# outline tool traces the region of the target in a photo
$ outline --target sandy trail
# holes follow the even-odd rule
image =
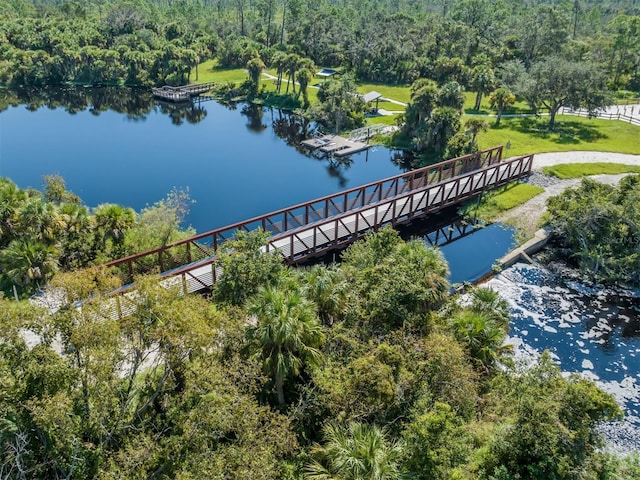
[[[542,167],[565,163],[587,163],[606,162],[640,166],[640,155],[634,155],[604,152],[578,151],[564,152],[536,154],[534,158],[533,167],[534,172],[528,183],[543,187],[545,191],[525,203],[506,212],[496,220],[513,225],[520,229],[527,237],[531,237],[538,228],[543,214],[546,210],[546,200],[550,197],[558,195],[565,189],[580,184],[581,179],[567,179],[563,180],[541,174]],[[617,184],[625,174],[620,175],[597,175],[590,178],[603,183]]]

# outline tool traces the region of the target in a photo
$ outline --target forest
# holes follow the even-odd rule
[[[490,127],[483,119],[462,122],[463,91],[475,94],[475,111],[479,111],[483,98],[488,98],[499,125],[503,112],[526,106],[528,113],[549,112],[548,130],[554,131],[557,112],[564,106],[587,109],[588,113],[640,92],[640,7],[635,0],[602,1],[429,0],[419,1],[240,0],[196,1],[49,1],[1,0],[0,5],[0,84],[17,90],[35,86],[90,85],[144,86],[198,82],[200,65],[215,65],[217,69],[247,69],[244,82],[221,82],[215,87],[218,95],[225,98],[246,98],[301,111],[330,131],[344,131],[363,126],[368,107],[354,94],[356,82],[412,87],[407,112],[394,120],[405,127],[385,143],[416,153],[415,166],[477,150],[476,136]],[[310,100],[309,87],[320,67],[332,67],[344,75],[322,84]],[[275,77],[275,92],[264,80],[263,71]]]
[[[613,397],[582,376],[563,374],[547,352],[530,365],[515,359],[506,340],[510,321],[507,303],[491,290],[469,286],[452,296],[448,266],[439,250],[416,240],[405,241],[389,227],[373,232],[341,253],[339,263],[292,268],[284,265],[277,253],[264,253],[265,232],[240,233],[218,251],[224,274],[213,288],[190,297],[160,285],[156,276],[138,277],[133,314],[113,319],[100,307],[122,283],[117,272],[99,266],[109,261],[193,235],[183,224],[192,201],[187,190],[176,190],[139,212],[111,203],[90,208],[56,175],[47,175],[41,190],[23,189],[9,179],[0,178],[0,479],[175,479],[394,480],[635,480],[640,478],[640,455],[616,455],[605,447],[597,426],[623,417]],[[292,100],[335,129],[357,127],[364,107],[350,93],[356,80],[410,86],[411,96],[396,141],[429,158],[452,156],[474,149],[483,121],[462,122],[463,91],[473,91],[478,105],[488,95],[499,114],[517,99],[535,110],[548,109],[551,129],[558,106],[570,103],[590,109],[640,89],[640,2],[633,0],[520,1],[512,0],[185,0],[50,1],[0,0],[0,110],[26,100],[32,109],[41,105],[104,109],[107,101],[68,89],[60,101],[47,93],[53,87],[75,85],[114,85],[140,87],[198,81],[198,65],[213,59],[220,68],[247,68],[247,93],[260,95],[260,73],[268,67],[292,82]],[[550,201],[548,222],[557,237],[557,248],[579,268],[606,284],[640,284],[640,184],[636,175],[611,188],[588,181]],[[345,75],[322,86],[313,105],[304,89],[318,66],[339,68]],[[133,95],[118,96],[115,109],[134,107],[142,114],[152,107],[151,100]],[[289,95],[289,82],[277,82],[277,94]],[[174,119],[198,122],[196,112]]]
[[[640,456],[621,457],[604,450],[597,428],[600,422],[620,420],[622,414],[614,399],[582,376],[564,376],[546,352],[532,365],[512,359],[510,345],[505,343],[510,318],[506,302],[494,291],[477,287],[451,297],[448,267],[440,252],[419,240],[405,241],[390,227],[371,234],[342,253],[340,263],[293,268],[285,266],[277,253],[263,253],[264,232],[240,233],[218,251],[224,274],[213,289],[189,297],[159,284],[157,277],[139,277],[132,315],[114,319],[100,306],[121,283],[116,272],[99,267],[104,261],[190,235],[180,224],[190,205],[188,192],[176,191],[140,212],[107,203],[89,210],[58,176],[46,176],[43,191],[23,190],[5,178],[1,183],[0,276],[5,296],[0,296],[0,473],[3,478],[227,478],[250,479],[578,479],[635,480],[640,472]],[[636,281],[639,182],[632,176],[616,189],[587,182],[549,202],[553,225],[587,271],[593,271],[591,250],[602,252],[599,279]],[[30,302],[13,300],[14,293],[25,298],[46,284],[48,294]],[[587,238],[588,252],[576,248]]]

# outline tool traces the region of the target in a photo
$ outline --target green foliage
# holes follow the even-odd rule
[[[343,255],[344,270],[348,281],[352,286],[352,294],[349,301],[353,319],[359,322],[371,323],[371,328],[387,328],[402,325],[406,322],[424,326],[426,313],[438,305],[447,297],[449,285],[447,278],[449,274],[448,267],[440,252],[427,246],[419,240],[403,243],[395,231],[388,227],[369,235],[362,241],[350,246]]]
[[[504,395],[508,395],[510,403],[504,405],[510,410],[513,420],[505,425],[492,440],[489,454],[484,458],[483,473],[479,478],[491,478],[572,479],[579,472],[584,473],[588,467],[586,461],[601,443],[593,428],[596,422],[615,418],[620,412],[613,398],[599,390],[593,383],[578,376],[563,378],[558,367],[551,362],[547,352],[539,361],[538,365],[518,376],[505,378]]]
[[[284,383],[290,378],[300,376],[305,367],[318,365],[323,361],[319,349],[324,339],[321,326],[317,320],[315,306],[304,298],[296,287],[291,285],[282,285],[274,287],[261,289],[251,300],[246,310],[257,318],[257,325],[247,329],[247,340],[261,358],[264,372],[271,376],[277,393],[279,405],[285,405]]]
[[[402,478],[400,467],[400,459],[403,447],[402,443],[389,440],[387,432],[377,426],[351,422],[345,427],[338,425],[330,424],[324,430],[325,443],[314,447],[312,451],[313,461],[306,466],[304,478],[312,480],[323,480],[338,479],[351,480],[362,479],[397,480]]]
[[[585,179],[579,187],[567,190],[557,197],[550,198],[547,202],[551,228],[565,246],[570,248],[568,255],[576,261],[582,272],[593,280],[616,283],[640,284],[640,254],[637,247],[640,241],[640,213],[638,209],[638,203],[640,192],[640,176],[634,175],[623,179],[617,188]]]
[[[318,97],[319,103],[312,108],[311,113],[312,118],[319,122],[328,129],[337,133],[345,130],[349,130],[360,127],[364,125],[364,113],[366,109],[366,105],[361,97],[356,94],[356,87],[352,79],[347,76],[339,79],[332,79],[322,83],[318,92]]]
[[[217,301],[237,306],[241,306],[262,288],[266,288],[277,285],[278,281],[285,272],[279,251],[264,252],[263,248],[268,237],[267,233],[260,230],[250,232],[238,231],[234,240],[225,242],[217,253],[219,257],[219,263],[225,273],[215,285],[213,294]]]
[[[413,417],[403,435],[406,445],[405,450],[406,460],[405,464],[408,470],[412,472],[412,478],[428,480],[442,480],[450,478],[452,469],[465,462],[472,449],[472,439],[464,420],[446,403],[421,401],[414,408]]]

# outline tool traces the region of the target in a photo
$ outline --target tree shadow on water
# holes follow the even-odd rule
[[[548,118],[525,117],[516,119],[504,127],[538,138],[543,139],[559,144],[571,144],[590,143],[607,138],[596,126],[577,121],[557,120],[555,126],[550,131],[548,123]],[[502,125],[493,128],[502,129]]]

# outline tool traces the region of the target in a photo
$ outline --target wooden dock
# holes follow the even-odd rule
[[[342,157],[363,151],[369,148],[368,144],[362,142],[349,140],[343,137],[336,135],[323,135],[325,136],[316,137],[302,141],[301,143],[308,148],[312,150],[318,150],[325,154],[337,157]]]
[[[215,85],[213,81],[208,83],[196,84],[181,86],[171,86],[167,85],[157,88],[152,88],[153,96],[164,101],[175,102],[184,102],[191,101],[192,98],[209,91]]]

